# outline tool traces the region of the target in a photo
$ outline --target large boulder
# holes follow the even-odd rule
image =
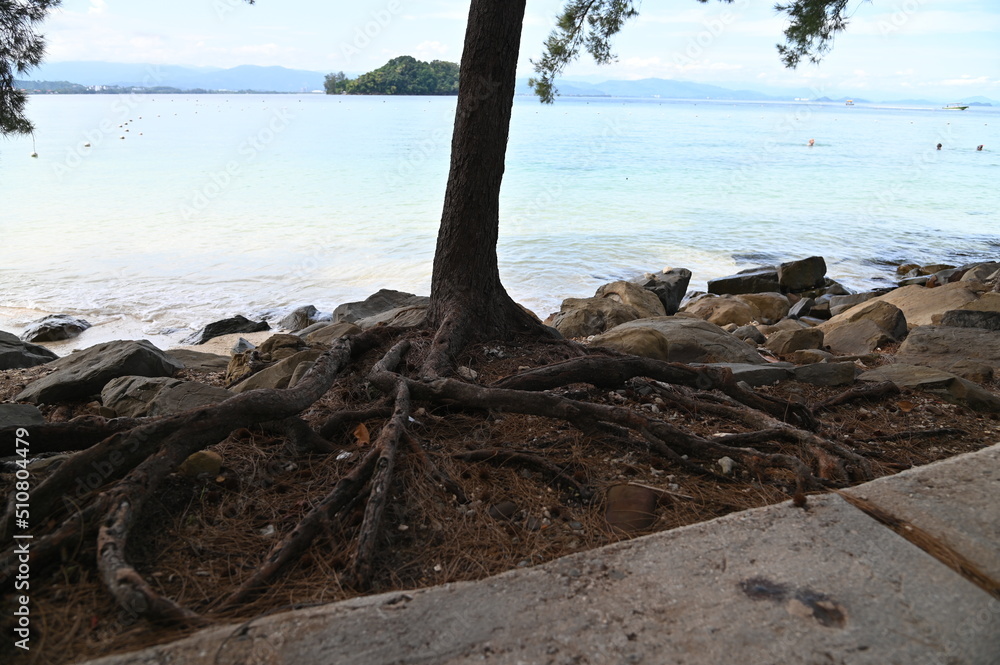
[[[653,293],[659,300],[663,306],[665,315],[673,315],[678,311],[688,288],[692,274],[690,270],[683,268],[666,269],[659,273],[648,273],[638,282],[641,287]]]
[[[707,294],[687,303],[680,311],[720,326],[724,326],[732,324],[736,326],[744,326],[760,319],[760,312],[755,305],[732,296],[718,296]]]
[[[977,282],[985,284],[992,284],[996,279],[1000,278],[1000,262],[989,262],[967,266],[963,275],[959,281],[972,282]]]
[[[82,319],[65,314],[49,315],[33,322],[27,327],[20,337],[24,342],[50,342],[70,339],[75,337],[85,330],[91,327],[90,323]]]
[[[216,337],[238,333],[250,333],[261,332],[270,330],[270,326],[266,321],[254,322],[238,314],[237,316],[217,321],[207,325],[200,331],[182,340],[182,344],[195,345],[203,344]]]
[[[985,390],[974,383],[948,372],[932,368],[901,363],[897,363],[878,368],[861,374],[858,379],[862,381],[877,382],[890,381],[901,387],[906,387],[923,390],[933,393],[949,401],[967,406],[973,410],[992,413],[1000,413],[1000,398]]]
[[[297,332],[319,322],[329,322],[332,315],[320,313],[313,305],[308,305],[297,308],[280,320],[278,327],[280,329],[287,330],[293,332]]]
[[[709,280],[707,284],[708,292],[719,295],[775,292],[780,291],[777,268],[772,267],[764,267],[746,270],[730,276]]]
[[[843,312],[818,326],[823,332],[829,333],[841,326],[863,320],[871,321],[881,328],[892,341],[898,341],[906,337],[908,326],[908,320],[900,308],[888,302],[878,299],[874,299]]]
[[[758,311],[758,322],[764,324],[774,324],[789,315],[790,307],[789,299],[781,293],[768,293],[742,294],[735,296],[735,298],[752,306]]]
[[[864,303],[874,298],[884,295],[889,291],[883,290],[855,294],[831,296],[829,301],[831,318],[836,316],[856,306]]]
[[[429,305],[429,298],[408,293],[386,289],[382,289],[362,301],[341,304],[333,311],[332,322],[357,322],[394,309],[416,305]]]
[[[777,273],[779,287],[782,292],[800,292],[825,286],[825,277],[827,268],[824,258],[817,256],[804,259],[783,263],[778,266]]]
[[[166,355],[172,359],[182,364],[184,369],[190,371],[204,373],[225,371],[229,362],[229,357],[222,355],[197,351],[186,349],[175,349],[166,351]]]
[[[0,404],[0,431],[11,428],[22,427],[30,427],[45,424],[45,419],[40,410],[35,406],[27,404],[6,404]]]
[[[779,356],[789,355],[798,350],[811,349],[822,349],[824,344],[824,332],[816,328],[804,328],[795,330],[779,331],[774,333],[766,340],[765,345],[767,349]]]
[[[155,378],[132,376],[116,378],[108,383],[101,392],[102,405],[111,409],[120,417],[135,417],[169,415],[220,402],[231,397],[233,393],[227,390],[201,383],[162,377]]]
[[[259,345],[256,349],[260,355],[261,359],[266,362],[278,361],[291,356],[307,347],[307,342],[297,335],[285,333],[280,333],[270,337]]]
[[[766,361],[747,344],[733,337],[718,326],[702,320],[688,317],[656,317],[637,320],[621,324],[594,339],[592,343],[597,346],[611,348],[627,353],[674,362],[692,363],[696,362],[705,363],[726,362],[762,364]]]
[[[356,325],[363,329],[368,329],[380,325],[395,327],[419,327],[426,324],[429,302],[415,302],[415,303],[391,309],[356,321]]]
[[[601,286],[595,293],[596,298],[609,298],[630,306],[636,310],[640,318],[646,318],[666,315],[665,309],[659,298],[651,291],[632,283],[625,281],[618,281]]]
[[[951,310],[947,312],[941,317],[940,324],[944,326],[975,328],[980,328],[996,332],[1000,332],[1000,312],[961,309],[959,310]]]
[[[585,337],[602,333],[620,324],[640,318],[638,311],[631,306],[610,298],[598,298],[569,298],[564,300],[558,313],[552,316],[548,323],[566,338]]]
[[[934,288],[915,285],[901,287],[874,299],[874,301],[886,302],[894,305],[902,311],[910,328],[934,324],[934,316],[942,316],[946,311],[962,308],[970,303],[979,299],[979,292],[983,287],[967,282],[957,282]]]
[[[306,349],[286,358],[273,365],[254,374],[247,379],[232,388],[232,392],[239,393],[261,388],[276,389],[287,388],[297,366],[301,363],[314,361],[321,355],[323,351],[312,349]]]
[[[16,336],[8,332],[0,331],[0,370],[28,368],[58,360],[58,355],[44,347],[22,341]]]
[[[29,384],[15,399],[21,401],[36,403],[51,403],[88,398],[99,393],[108,382],[118,377],[131,375],[153,377],[169,377],[182,368],[181,364],[147,341],[123,341],[117,340],[98,345],[52,362],[54,372]]]
[[[861,319],[854,321],[850,321],[824,331],[824,343],[828,350],[837,355],[848,356],[868,354],[897,340],[888,333],[874,321],[869,319]]]
[[[352,323],[344,322],[327,324],[308,333],[305,337],[306,341],[311,344],[323,344],[328,345],[336,339],[362,332],[362,328]]]
[[[968,328],[945,326],[922,326],[911,330],[906,340],[900,347],[896,355],[898,362],[937,368],[974,381],[983,382],[990,380],[1000,369],[1000,336],[994,331],[981,328]]]

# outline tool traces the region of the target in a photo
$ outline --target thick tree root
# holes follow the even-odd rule
[[[493,387],[518,390],[543,391],[575,383],[584,383],[607,389],[622,387],[628,380],[638,377],[650,378],[664,383],[706,390],[717,389],[749,407],[762,411],[782,420],[813,431],[820,425],[807,407],[762,395],[743,387],[733,379],[732,372],[724,368],[698,367],[625,355],[618,357],[592,356],[573,359],[524,372],[498,381]]]
[[[855,386],[840,394],[829,399],[812,405],[813,411],[823,411],[857,400],[876,401],[892,395],[899,394],[900,390],[893,382],[886,381],[879,383]]]
[[[406,436],[405,426],[410,414],[410,403],[409,392],[405,383],[400,381],[397,389],[393,417],[382,430],[375,448],[380,452],[371,482],[371,488],[357,542],[357,546],[348,579],[350,585],[358,589],[368,589],[374,570],[373,558],[376,547],[376,541],[387,501],[400,439]]]

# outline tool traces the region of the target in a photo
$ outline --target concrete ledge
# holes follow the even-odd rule
[[[909,470],[850,489],[846,493],[870,502],[894,516],[913,524],[952,548],[977,566],[991,579],[1000,581],[1000,444],[989,448]],[[1000,644],[997,653],[1000,660]]]
[[[184,640],[134,653],[92,661],[92,665],[224,664],[228,663],[297,664],[538,663],[556,665],[575,663],[799,664],[994,664],[1000,652],[1000,602],[836,496],[811,497],[807,511],[783,503],[563,558],[535,568],[512,571],[480,582],[446,585],[412,592],[384,594],[266,617],[249,625],[209,629]]]

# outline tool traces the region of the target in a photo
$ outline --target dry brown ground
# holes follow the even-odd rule
[[[649,534],[788,499],[791,477],[774,471],[756,475],[741,467],[730,480],[683,472],[636,440],[630,448],[585,436],[566,423],[536,417],[435,408],[415,411],[411,429],[434,461],[460,484],[472,502],[463,506],[428,477],[412,455],[403,455],[381,540],[372,594],[478,578],[608,544],[626,536],[609,531],[603,514],[607,488],[627,482],[665,489]],[[158,592],[202,613],[254,571],[279,535],[288,531],[358,459],[366,444],[353,434],[338,442],[349,455],[305,456],[294,454],[283,440],[244,428],[213,448],[225,459],[220,477],[192,479],[176,474],[146,512],[143,527],[130,539],[130,559]],[[118,608],[98,579],[92,539],[65,553],[63,563],[31,577],[32,651],[2,656],[7,663],[69,663],[173,640],[192,631],[136,622]],[[870,458],[878,476],[989,446],[1000,439],[1000,418],[948,404],[926,393],[907,392],[873,403],[849,403],[822,414],[823,434]],[[337,522],[271,587],[235,612],[213,617],[218,621],[248,620],[295,606],[332,602],[359,595],[340,580],[364,506],[358,506]],[[552,345],[523,349],[492,345],[476,348],[459,363],[478,371],[481,384],[515,373],[522,366],[537,366],[560,358]],[[525,451],[545,458],[595,494],[588,502],[547,472],[521,465],[507,466],[459,461],[453,456],[479,447]],[[360,371],[342,381],[304,415],[317,426],[337,410],[365,408],[379,397]],[[655,394],[643,396],[634,386],[613,393],[575,384],[559,392],[595,402],[625,404],[649,413],[659,409]],[[703,436],[746,429],[704,414],[663,409],[660,417]],[[759,391],[814,404],[843,391],[788,382]],[[9,398],[46,369],[0,372],[0,402]],[[47,409],[50,420],[65,420],[92,408],[76,404]],[[963,430],[961,434],[927,437],[891,435],[945,427]],[[6,637],[11,631],[10,593],[6,591],[0,627]],[[373,441],[383,423],[375,420],[365,423]],[[766,451],[794,452],[793,445],[768,444]],[[715,459],[694,459],[697,464],[719,471]],[[221,384],[221,374],[190,377]],[[7,496],[12,476],[0,477],[0,487]],[[364,371],[381,353],[370,354]]]

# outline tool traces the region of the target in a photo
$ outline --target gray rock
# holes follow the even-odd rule
[[[54,403],[85,398],[98,394],[110,380],[123,376],[171,376],[183,366],[146,340],[132,341],[117,340],[95,346],[52,362],[52,366],[56,371],[29,384],[15,399],[35,403]]]
[[[244,338],[240,337],[234,345],[230,349],[231,355],[238,355],[250,350],[255,349],[256,345]]]
[[[65,314],[49,315],[30,324],[19,337],[26,342],[50,342],[70,339],[75,337],[85,330],[91,327],[90,323],[82,319]]]
[[[774,324],[786,317],[789,313],[790,305],[788,298],[783,294],[775,292],[769,293],[741,294],[734,296],[737,300],[747,303],[757,310],[756,321],[763,324]]]
[[[596,290],[595,297],[600,298],[610,298],[624,304],[635,308],[640,318],[646,318],[666,315],[665,308],[655,294],[638,285],[625,281],[618,281],[603,285]]]
[[[726,362],[760,364],[767,362],[747,344],[734,338],[716,325],[694,318],[674,316],[643,319],[624,323],[601,335],[593,341],[593,345],[614,348],[622,352],[674,362]]]
[[[746,342],[751,342],[755,344],[763,344],[767,338],[765,336],[756,325],[746,325],[738,328],[731,333],[735,337]]]
[[[389,310],[416,305],[429,305],[429,298],[412,294],[386,289],[382,289],[362,301],[341,304],[333,311],[332,322],[356,322],[380,314]]]
[[[329,315],[323,315],[312,305],[300,307],[296,309],[281,320],[278,325],[279,329],[287,330],[293,332],[298,332],[317,322],[325,322],[331,319]],[[326,321],[321,320],[325,316]]]
[[[663,306],[666,315],[674,315],[679,309],[682,301],[689,285],[692,274],[690,270],[683,268],[667,269],[660,273],[649,273],[638,283],[644,288],[655,294]]]
[[[853,362],[845,362],[821,363],[823,362],[796,367],[793,371],[795,380],[813,385],[829,387],[849,385],[854,383],[858,369]]]
[[[752,387],[771,385],[793,378],[794,365],[790,363],[778,362],[776,363],[757,364],[741,363],[694,363],[698,365],[713,367],[724,367],[731,370],[736,381],[743,382]]]
[[[820,349],[803,349],[793,352],[790,356],[791,362],[798,364],[813,364],[828,361],[836,357],[830,352]]]
[[[232,388],[232,392],[239,393],[261,388],[276,389],[282,389],[287,388],[296,368],[300,363],[314,361],[321,355],[323,351],[312,349],[308,349],[296,353],[265,369],[252,375],[246,380]]]
[[[922,326],[912,330],[896,354],[897,361],[912,364],[937,368],[979,382],[988,382],[1000,369],[1000,335],[993,331],[979,328],[963,328],[947,326]]]
[[[873,321],[868,319],[861,319],[856,321],[846,322],[824,332],[824,341],[827,348],[836,355],[865,355],[895,341],[890,335]]]
[[[910,328],[933,324],[935,316],[941,316],[948,310],[962,309],[979,298],[974,283],[958,282],[934,288],[919,286],[903,286],[875,299],[893,304],[902,310]]]
[[[710,294],[705,294],[689,301],[681,309],[680,311],[710,322],[721,327],[726,325],[743,326],[760,319],[760,311],[754,304],[741,300],[734,296],[718,296]]]
[[[989,262],[987,263],[975,264],[967,267],[965,272],[960,281],[967,282],[971,281],[986,284],[990,284],[1000,277],[1000,262]]]
[[[155,378],[132,376],[127,376],[112,380],[106,385],[101,394],[102,403],[113,410],[118,417],[136,417],[169,415],[220,402],[232,397],[234,393],[224,389],[196,382],[160,377]]]
[[[134,418],[147,415],[152,401],[164,388],[180,385],[182,381],[167,377],[123,376],[108,382],[101,391],[101,401],[104,406],[111,409],[120,417]]]
[[[0,404],[0,430],[19,427],[29,427],[37,425],[41,425],[45,423],[45,419],[41,412],[35,406],[27,404],[6,404]]]
[[[805,259],[783,263],[778,266],[777,272],[779,287],[782,292],[798,292],[825,286],[824,280],[827,269],[825,261],[822,257],[814,256]]]
[[[970,328],[979,328],[994,331],[1000,331],[1000,312],[968,310],[951,310],[943,313],[940,324],[944,326],[948,326]]]
[[[881,290],[856,294],[846,295],[836,295],[831,297],[830,302],[830,315],[834,317],[858,305],[885,294],[890,290]]]
[[[219,403],[233,396],[233,392],[214,386],[191,381],[165,387],[150,401],[147,415],[152,416],[168,415],[188,411],[192,409]]]
[[[200,331],[182,340],[182,344],[195,345],[203,344],[213,338],[228,334],[261,332],[271,330],[266,321],[254,322],[240,315],[234,317],[214,322],[206,326]]]
[[[708,281],[708,292],[715,294],[735,294],[777,292],[781,290],[779,285],[777,268],[772,267],[762,267],[739,272],[735,275],[714,279]]]
[[[585,337],[602,333],[626,322],[635,320],[640,318],[638,311],[632,306],[607,298],[568,298],[563,301],[559,312],[552,316],[548,323],[566,338]]]
[[[812,308],[816,305],[816,301],[812,298],[803,298],[789,308],[788,316],[789,318],[798,319],[804,316],[810,315]]]
[[[312,330],[304,336],[307,342],[311,344],[329,344],[335,339],[362,332],[362,328],[354,324],[345,322],[329,324],[316,324],[321,327]]]
[[[41,346],[24,342],[11,333],[0,331],[0,370],[28,368],[54,361],[60,358],[57,354]]]
[[[765,343],[766,348],[779,356],[783,356],[802,349],[822,349],[824,342],[824,332],[817,328],[804,328],[796,330],[779,331],[768,337]]]
[[[898,386],[919,389],[931,392],[949,401],[966,406],[976,411],[994,413],[1000,413],[1000,398],[985,390],[974,383],[949,372],[932,368],[897,362],[859,375],[858,380],[875,382],[890,381]]]
[[[368,329],[380,325],[395,327],[419,327],[425,325],[429,306],[428,302],[417,302],[413,304],[391,309],[359,320],[355,323],[362,329]]]
[[[227,368],[229,360],[227,356],[184,349],[166,350],[166,355],[172,359],[182,364],[184,369],[189,371],[204,372],[216,372],[223,371]]]

